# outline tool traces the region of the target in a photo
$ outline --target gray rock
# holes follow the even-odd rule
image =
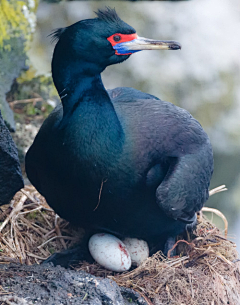
[[[0,1],[0,10],[4,12],[1,15],[1,24],[0,47],[0,108],[2,115],[10,130],[15,130],[15,126],[13,114],[6,100],[6,95],[10,90],[14,80],[19,76],[22,70],[26,69],[27,50],[29,49],[32,34],[34,33],[36,21],[35,12],[38,1],[34,0],[30,1],[26,0],[20,1]]]
[[[0,304],[17,305],[30,305],[30,303],[29,303],[25,300],[23,298],[19,298],[16,296],[10,295],[6,295],[8,296],[0,296],[0,302],[1,302]]]
[[[18,157],[17,149],[13,141],[9,131],[5,124],[1,115],[1,110],[0,112],[0,205],[8,203],[12,198],[17,191],[21,189],[24,185]]]
[[[13,113],[8,104],[6,100],[6,93],[10,91],[13,80],[19,76],[21,70],[25,68],[25,62],[27,58],[24,49],[24,40],[21,38],[11,38],[9,41],[9,45],[12,45],[10,50],[1,49],[0,52],[0,110],[2,111],[2,115],[10,130],[13,131],[15,130],[15,125]]]
[[[129,304],[134,305],[147,305],[146,301],[136,292],[130,289],[121,288],[113,281],[109,279],[98,278],[96,277],[81,271],[68,270],[59,266],[55,267],[51,265],[35,265],[31,266],[21,265],[0,265],[0,284],[4,290],[13,292],[17,297],[28,301],[28,304],[60,305],[61,304],[68,305],[73,304],[96,305],[125,305]]]

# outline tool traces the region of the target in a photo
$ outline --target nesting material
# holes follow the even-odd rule
[[[96,276],[103,276],[108,277],[116,281],[118,285],[133,289],[139,292],[146,299],[149,304],[194,305],[212,305],[227,304],[238,305],[240,298],[240,266],[238,260],[238,255],[235,244],[224,237],[218,229],[204,219],[197,227],[197,229],[188,241],[182,240],[178,240],[177,245],[177,249],[179,256],[172,258],[166,258],[160,251],[148,259],[135,269],[122,274],[109,272],[104,269],[97,264],[90,264],[84,263],[79,266],[78,270],[84,270]]]
[[[83,270],[97,276],[108,277],[116,281],[118,285],[137,290],[145,299],[147,304],[196,305],[212,305],[225,304],[238,305],[240,298],[240,269],[238,255],[235,244],[227,239],[221,232],[204,218],[200,216],[198,225],[194,233],[186,239],[180,237],[175,246],[179,256],[171,258],[164,257],[160,251],[143,262],[140,266],[127,272],[118,273],[107,270],[96,263],[90,264],[83,262],[76,266],[75,270]],[[40,263],[54,252],[70,247],[77,242],[81,236],[81,232],[77,232],[65,221],[57,217],[45,202],[44,198],[39,195],[33,187],[26,187],[21,191],[17,193],[10,205],[1,207],[0,216],[0,263],[19,262],[27,264]],[[227,224],[223,218],[226,227]]]
[[[31,186],[27,186],[17,193],[9,205],[0,206],[0,263],[9,263],[11,262],[31,265],[36,263],[38,264],[45,260],[55,252],[56,252],[69,248],[78,242],[84,232],[76,228],[70,227],[67,221],[60,219],[48,205],[43,197]]]

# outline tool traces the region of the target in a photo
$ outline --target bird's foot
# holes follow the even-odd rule
[[[55,266],[59,265],[63,267],[68,268],[77,263],[80,261],[86,261],[92,264],[93,260],[93,259],[90,254],[88,248],[84,247],[84,245],[80,245],[74,248],[65,250],[61,252],[55,253],[48,258],[48,259],[43,262],[43,264],[50,263],[51,263]]]
[[[176,248],[174,248],[174,246],[176,242],[175,237],[171,237],[170,235],[166,241],[164,247],[163,253],[165,256],[169,256],[171,257],[176,256]],[[172,248],[172,252],[171,250]]]
[[[186,225],[185,229],[187,230],[185,231],[191,232],[196,228],[198,221],[196,213],[192,223]]]

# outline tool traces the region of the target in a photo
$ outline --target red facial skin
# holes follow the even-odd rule
[[[131,41],[135,39],[137,39],[138,35],[136,33],[132,34],[126,34],[116,33],[107,38],[107,40],[112,44],[110,45],[115,46],[116,44],[126,42]],[[117,50],[115,50],[115,54],[118,55],[130,55],[133,53],[119,54]],[[115,36],[119,36],[121,39],[117,41],[114,40],[114,38]]]

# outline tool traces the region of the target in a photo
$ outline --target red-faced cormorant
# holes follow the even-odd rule
[[[62,217],[73,223],[96,232],[109,232],[121,237],[135,237],[146,240],[151,245],[163,245],[169,237],[174,237],[184,230],[185,226],[195,221],[195,213],[201,209],[209,195],[209,185],[213,170],[213,161],[212,148],[208,137],[199,123],[185,110],[149,94],[143,93],[132,88],[118,88],[106,91],[101,79],[101,73],[107,66],[122,62],[135,52],[155,49],[176,50],[181,48],[179,43],[172,41],[160,41],[139,37],[134,29],[120,19],[114,10],[109,8],[98,11],[97,18],[80,21],[68,27],[56,30],[53,36],[57,41],[54,51],[52,63],[52,73],[54,82],[63,103],[56,107],[43,124],[26,156],[26,171],[30,181],[45,198],[51,207]]]

